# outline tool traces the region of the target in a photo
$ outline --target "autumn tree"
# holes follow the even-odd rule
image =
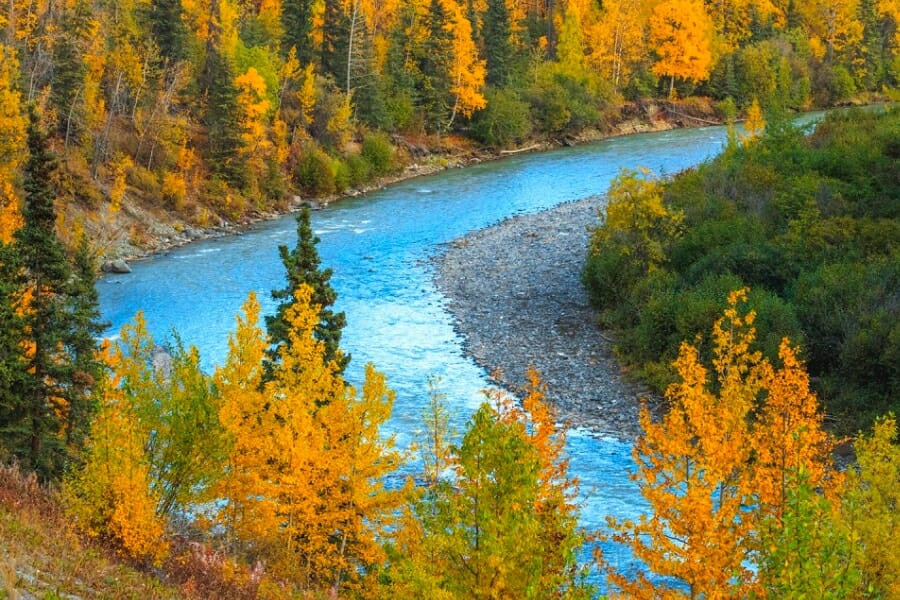
[[[849,533],[854,552],[854,562],[860,573],[859,590],[870,597],[879,598],[892,598],[900,595],[900,557],[896,551],[894,541],[900,530],[900,514],[897,509],[900,503],[900,451],[897,422],[895,415],[888,415],[876,421],[871,435],[857,437],[854,447],[858,464],[848,470],[848,485],[842,496],[842,503],[839,524]]]
[[[740,313],[738,304],[746,299],[746,290],[731,293],[728,308],[713,328],[713,380],[708,374],[695,347],[683,342],[675,367],[681,380],[668,387],[669,411],[656,422],[646,407],[640,413],[643,432],[634,449],[641,491],[653,511],[636,522],[610,519],[614,539],[629,546],[649,570],[663,578],[653,581],[643,571],[629,579],[607,565],[609,582],[632,598],[745,596],[749,592],[760,593],[772,582],[765,579],[770,568],[806,558],[801,554],[818,547],[825,558],[839,540],[829,534],[808,537],[806,544],[796,544],[796,528],[826,514],[840,480],[831,463],[831,441],[822,429],[822,418],[815,396],[809,392],[808,377],[786,340],[781,347],[782,368],[775,369],[753,349],[755,312]],[[820,571],[829,564],[824,558],[817,567]],[[781,559],[770,560],[777,552]]]
[[[474,111],[486,107],[486,101],[482,93],[486,74],[484,61],[480,60],[472,36],[472,25],[459,4],[452,0],[447,0],[445,9],[448,17],[446,25],[452,35],[452,60],[449,73],[450,83],[450,92],[454,99],[449,120],[445,128],[450,129],[458,112],[468,118]]]
[[[765,129],[766,124],[763,115],[762,110],[756,98],[755,97],[747,111],[747,115],[744,124],[745,133],[744,138],[745,143],[750,142],[756,139],[762,134]]]
[[[226,502],[218,519],[225,528],[271,561],[272,568],[304,590],[330,588],[336,593],[359,585],[364,571],[384,560],[379,538],[383,535],[401,498],[398,493],[384,488],[384,477],[398,466],[399,456],[392,448],[392,439],[383,439],[378,430],[390,414],[393,395],[386,387],[384,377],[368,366],[360,394],[346,384],[331,362],[326,362],[326,345],[315,336],[321,310],[313,303],[314,289],[301,282],[295,292],[295,302],[285,309],[288,341],[281,346],[271,377],[260,391],[263,338],[257,323],[258,306],[252,296],[247,303],[225,365],[215,377],[225,395],[221,416],[231,443],[228,472],[221,492]]]
[[[129,555],[138,559],[161,560],[168,550],[164,538],[166,522],[158,513],[159,491],[151,486],[150,467],[144,449],[147,430],[139,424],[143,409],[139,405],[139,396],[128,392],[124,384],[130,384],[132,390],[140,390],[141,381],[129,381],[120,373],[125,355],[118,349],[107,348],[104,359],[111,372],[98,385],[98,412],[92,423],[83,466],[68,477],[63,488],[67,511],[79,528],[90,536],[114,540]],[[141,324],[138,320],[137,336],[141,336]]]
[[[265,321],[270,343],[272,347],[268,353],[267,368],[270,372],[278,361],[283,348],[291,342],[290,325],[285,316],[293,304],[296,290],[303,285],[309,285],[313,290],[312,303],[319,309],[319,318],[315,330],[315,337],[324,344],[325,351],[324,364],[333,364],[338,372],[343,372],[352,357],[339,349],[342,330],[346,323],[344,312],[335,313],[332,308],[338,296],[330,283],[332,272],[330,268],[320,269],[321,261],[316,246],[320,239],[312,232],[310,210],[304,209],[297,214],[297,245],[290,251],[286,245],[279,246],[279,253],[286,270],[287,284],[285,288],[272,291],[272,298],[279,302],[275,315],[267,316]]]
[[[426,431],[420,445],[425,451],[426,486],[413,506],[413,518],[396,537],[396,551],[399,555],[388,570],[392,593],[413,597],[463,598],[532,597],[587,598],[592,591],[580,581],[581,572],[574,555],[584,542],[584,534],[577,528],[577,514],[574,504],[575,481],[569,479],[563,451],[564,433],[556,428],[553,411],[543,402],[542,388],[535,372],[530,373],[530,387],[521,409],[508,397],[497,392],[474,413],[459,445],[446,445],[447,419],[439,397],[432,395],[431,407],[426,414]]]
[[[623,169],[611,183],[601,225],[592,232],[591,254],[607,251],[618,252],[624,256],[643,273],[653,270],[665,261],[664,243],[671,237],[677,234],[682,217],[679,213],[667,208],[663,202],[661,181],[645,169],[638,171]]]
[[[200,357],[196,348],[185,348],[176,337],[169,351],[162,351],[148,331],[140,312],[132,323],[122,327],[119,341],[108,349],[105,357],[110,373],[99,388],[99,412],[90,429],[88,451],[84,466],[72,473],[66,485],[70,508],[82,528],[92,535],[114,538],[130,555],[158,560],[165,554],[164,529],[171,520],[203,502],[211,500],[210,489],[220,475],[223,441],[219,421],[218,400],[209,378],[200,368]]]
[[[713,59],[711,45],[712,25],[703,3],[697,0],[668,0],[656,6],[650,18],[650,41],[659,58],[652,68],[657,75],[670,77],[669,96],[673,96],[675,78],[698,82],[707,80]]]

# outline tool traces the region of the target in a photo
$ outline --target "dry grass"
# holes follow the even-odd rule
[[[55,599],[59,598],[162,599],[186,597],[180,590],[165,586],[153,577],[117,560],[114,553],[100,546],[87,543],[73,531],[60,507],[57,493],[38,484],[34,477],[23,474],[15,467],[0,466],[0,583],[0,597],[9,599],[32,598]]]

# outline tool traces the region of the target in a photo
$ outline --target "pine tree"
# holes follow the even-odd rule
[[[29,158],[25,166],[25,198],[22,227],[16,231],[14,246],[22,262],[19,285],[28,298],[23,308],[26,336],[28,377],[21,392],[21,401],[27,404],[27,417],[22,429],[25,437],[19,451],[25,468],[34,470],[44,477],[53,477],[60,474],[66,462],[66,449],[59,433],[68,429],[69,408],[67,401],[74,371],[66,347],[70,332],[67,292],[72,271],[66,259],[64,249],[55,232],[56,213],[54,207],[55,191],[52,187],[58,160],[50,153],[46,136],[40,129],[38,115],[32,110],[30,114],[28,137]]]
[[[266,372],[270,375],[283,347],[290,344],[290,325],[286,319],[286,313],[293,303],[296,290],[302,285],[309,285],[313,290],[312,303],[319,307],[319,321],[314,330],[315,337],[324,344],[325,352],[324,359],[326,364],[333,363],[337,372],[342,373],[352,357],[340,351],[341,332],[347,321],[343,312],[336,313],[331,309],[338,296],[329,283],[333,271],[329,268],[320,269],[321,260],[316,249],[319,238],[312,232],[309,209],[303,209],[297,216],[297,245],[290,252],[285,245],[279,246],[279,253],[286,270],[287,286],[283,289],[271,291],[273,299],[281,301],[274,316],[266,316],[266,326],[272,348],[268,352]]]

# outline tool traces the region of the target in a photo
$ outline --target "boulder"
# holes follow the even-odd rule
[[[133,272],[130,267],[125,260],[121,259],[117,259],[108,263],[104,266],[104,270],[111,273],[126,274]]]

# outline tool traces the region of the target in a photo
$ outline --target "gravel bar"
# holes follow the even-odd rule
[[[540,213],[512,217],[486,229],[477,231],[451,242],[435,259],[435,282],[448,300],[448,308],[455,318],[457,332],[463,336],[465,352],[489,372],[497,383],[517,394],[521,392],[528,366],[534,364],[548,388],[547,399],[559,408],[560,416],[571,424],[623,439],[633,439],[639,431],[637,416],[640,399],[650,396],[645,387],[626,381],[611,349],[611,342],[597,326],[580,275],[589,239],[589,227],[598,224],[597,210],[605,203],[601,196],[564,204]]]

